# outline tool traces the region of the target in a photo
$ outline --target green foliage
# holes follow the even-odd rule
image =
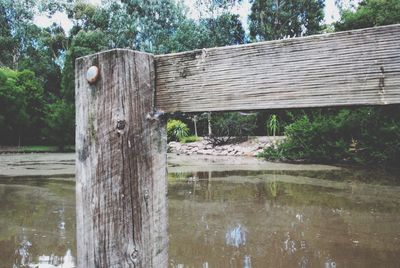
[[[189,135],[189,129],[187,125],[181,121],[179,120],[170,119],[167,123],[167,133],[168,141],[180,141]]]
[[[229,13],[225,13],[215,18],[209,18],[196,21],[188,19],[182,22],[174,33],[174,34],[168,44],[168,51],[173,52],[177,52],[211,47],[241,44],[245,42],[246,38],[244,30],[238,15],[234,15]]]
[[[41,146],[35,145],[37,146],[25,146],[19,147],[17,151],[15,152],[24,153],[36,153],[40,152],[44,153],[53,152],[59,152],[61,147],[55,146],[39,145]],[[62,151],[74,152],[74,146],[66,146]]]
[[[31,0],[0,0],[0,66],[4,66],[17,69],[20,56],[26,53],[27,49],[34,47],[35,43],[35,37],[39,28],[32,22],[34,15],[35,1]]]
[[[188,143],[195,142],[200,140],[200,138],[196,136],[186,136],[188,137],[184,137],[179,140],[182,143]]]
[[[279,145],[277,146],[273,146],[265,148],[262,152],[257,154],[257,157],[260,157],[265,158],[270,161],[274,161],[285,160],[284,147],[285,146]]]
[[[277,0],[252,0],[251,15],[250,13],[249,19],[250,35],[252,39],[257,41],[281,39],[287,37],[295,37],[305,35],[310,35],[318,33],[322,30],[320,22],[321,23],[324,17],[323,9],[325,0],[289,0],[285,1]]]
[[[62,151],[66,147],[64,146],[74,144],[74,138],[75,128],[74,124],[75,110],[73,105],[69,104],[62,100],[57,101],[48,105],[45,117],[46,123],[47,123],[46,134],[51,144],[56,144]]]
[[[36,142],[40,141],[42,128],[44,125],[43,119],[44,109],[44,92],[40,82],[35,76],[33,72],[26,70],[19,72],[8,69],[0,69],[0,138],[3,144],[13,144],[18,145],[22,142]]]
[[[239,19],[239,15],[236,15],[228,13],[224,13],[214,19],[206,19],[200,20],[200,24],[205,26],[204,27],[208,30],[206,34],[208,41],[208,45],[204,46],[205,47],[225,46],[228,45],[243,44],[246,39],[244,30],[241,23]]]
[[[260,155],[272,160],[282,159],[297,160],[301,159],[316,162],[328,162],[347,161],[365,164],[373,164],[396,165],[400,160],[400,124],[399,105],[394,106],[361,108],[352,110],[346,109],[339,109],[309,112],[301,116],[293,114],[294,123],[285,128],[285,133],[288,138],[276,147],[268,148]],[[342,11],[342,18],[335,26],[335,30],[347,30],[391,24],[400,22],[400,2],[396,0],[363,0],[355,11],[347,10]]]
[[[384,25],[395,24],[400,23],[400,0],[362,0],[355,11],[349,10],[342,10],[341,18],[339,22],[335,23],[335,29],[339,31],[364,28]]]
[[[107,43],[108,45],[107,35],[99,30],[93,30],[85,31],[81,30],[77,35],[73,37],[71,45],[69,49],[66,54],[65,63],[62,76],[61,93],[63,98],[70,104],[74,103],[75,89],[74,77],[75,69],[75,60],[80,57],[84,56],[104,50],[108,48]]]
[[[365,164],[373,163],[386,164],[392,164],[400,162],[400,116],[398,112],[399,106],[390,106],[392,107],[374,108],[342,109],[329,113],[316,113],[313,115],[304,115],[293,123],[286,127],[285,131],[287,138],[284,142],[275,147],[267,149],[260,155],[272,160],[281,159],[298,160],[300,159],[315,162],[334,162],[347,161]]]
[[[279,133],[279,129],[280,125],[279,120],[276,114],[272,114],[266,123],[266,126],[268,135],[277,136],[275,135]]]
[[[208,138],[213,145],[221,145],[233,142],[242,140],[253,134],[256,127],[257,127],[256,123],[257,115],[256,113],[251,113],[247,114],[238,112],[227,112],[229,113],[213,114],[211,122],[212,124],[212,136]]]

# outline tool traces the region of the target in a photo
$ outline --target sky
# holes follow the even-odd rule
[[[72,22],[68,18],[66,14],[60,12],[56,12],[50,19],[46,16],[40,15],[42,16],[36,15],[34,21],[36,25],[43,27],[48,27],[54,22],[61,25],[67,33],[68,33],[72,26]],[[337,21],[340,17],[339,10],[335,4],[335,0],[325,0],[326,5],[324,10],[325,12],[325,17],[324,22],[328,24]],[[247,24],[247,18],[250,13],[251,4],[245,0],[240,6],[234,8],[233,12],[240,15],[240,17],[246,31],[248,30]],[[183,0],[189,8],[191,17],[196,18],[198,15],[195,8],[192,0]],[[86,0],[89,2],[96,4],[100,4],[101,0]],[[344,7],[350,7],[350,0],[344,0]],[[357,3],[361,0],[352,0]]]

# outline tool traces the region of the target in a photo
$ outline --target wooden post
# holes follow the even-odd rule
[[[167,267],[168,261],[167,251],[168,241],[167,233],[166,170],[166,139],[165,122],[154,114],[154,62],[153,55],[120,49],[108,51],[78,59],[76,64],[76,158],[77,233],[78,268],[143,267]]]

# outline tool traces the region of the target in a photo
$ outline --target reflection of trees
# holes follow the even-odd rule
[[[273,171],[273,174],[272,181],[266,182],[265,185],[266,191],[268,196],[272,197],[271,200],[272,201],[271,203],[272,205],[276,203],[278,196],[282,193],[280,192],[281,188],[280,185],[277,181],[277,176],[276,171]]]
[[[212,200],[212,189],[211,185],[212,171],[209,171],[208,174],[208,179],[206,181],[207,188],[206,193],[206,200],[208,201]]]
[[[276,174],[274,171],[273,175],[273,179],[272,182],[268,183],[271,196],[275,199],[278,197],[278,184],[276,178]]]
[[[246,236],[247,230],[239,224],[236,225],[236,226],[228,228],[225,235],[225,243],[230,246],[237,247],[244,246],[246,243]]]
[[[397,234],[398,220],[398,198],[389,196],[384,192],[378,192],[381,188],[359,184],[338,184],[304,178],[303,181],[293,170],[290,176],[284,171],[248,172],[215,172],[187,174],[185,179],[170,186],[170,223],[171,239],[170,256],[190,267],[201,267],[205,262],[211,267],[245,267],[246,256],[251,256],[251,265],[255,267],[334,267],[335,263],[349,258],[350,254],[357,253],[355,257],[360,263],[366,263],[363,259],[372,252],[377,260],[372,267],[384,267],[375,263],[392,258],[393,249],[397,250],[398,246],[389,235]],[[249,229],[249,233],[244,246],[226,246],[227,226],[237,227],[237,222]],[[194,190],[197,198],[182,201],[182,196],[175,193]],[[234,242],[228,242],[233,245],[241,239],[240,232],[235,232],[229,229],[228,236]],[[360,241],[364,248],[359,247],[354,251],[354,240]],[[186,180],[190,177],[196,177],[196,187]],[[377,249],[382,251],[382,256],[376,256]],[[377,211],[370,212],[372,203]],[[374,236],[372,230],[378,234]],[[378,193],[383,195],[380,199]],[[351,189],[356,189],[352,194]],[[362,196],[362,202],[358,202]]]
[[[70,256],[74,255],[75,249],[75,194],[74,183],[66,182],[53,182],[42,179],[36,184],[34,179],[22,185],[0,185],[1,192],[0,199],[0,225],[5,228],[0,228],[0,263],[1,268],[4,263],[9,264],[3,267],[17,267],[28,267],[27,265],[39,261],[39,256],[43,255],[52,257],[54,263],[61,262],[68,249],[70,249]],[[13,248],[14,254],[3,255],[1,252],[7,252],[6,248]],[[32,264],[30,267],[37,267]]]

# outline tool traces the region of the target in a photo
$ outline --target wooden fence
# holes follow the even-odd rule
[[[160,114],[180,111],[185,112],[218,111],[317,107],[352,105],[383,105],[400,103],[400,24],[382,27],[236,46],[198,50],[189,52],[158,56],[119,48],[76,59],[76,175],[78,266],[83,268],[100,267],[168,267],[167,202],[167,171],[165,119]]]

